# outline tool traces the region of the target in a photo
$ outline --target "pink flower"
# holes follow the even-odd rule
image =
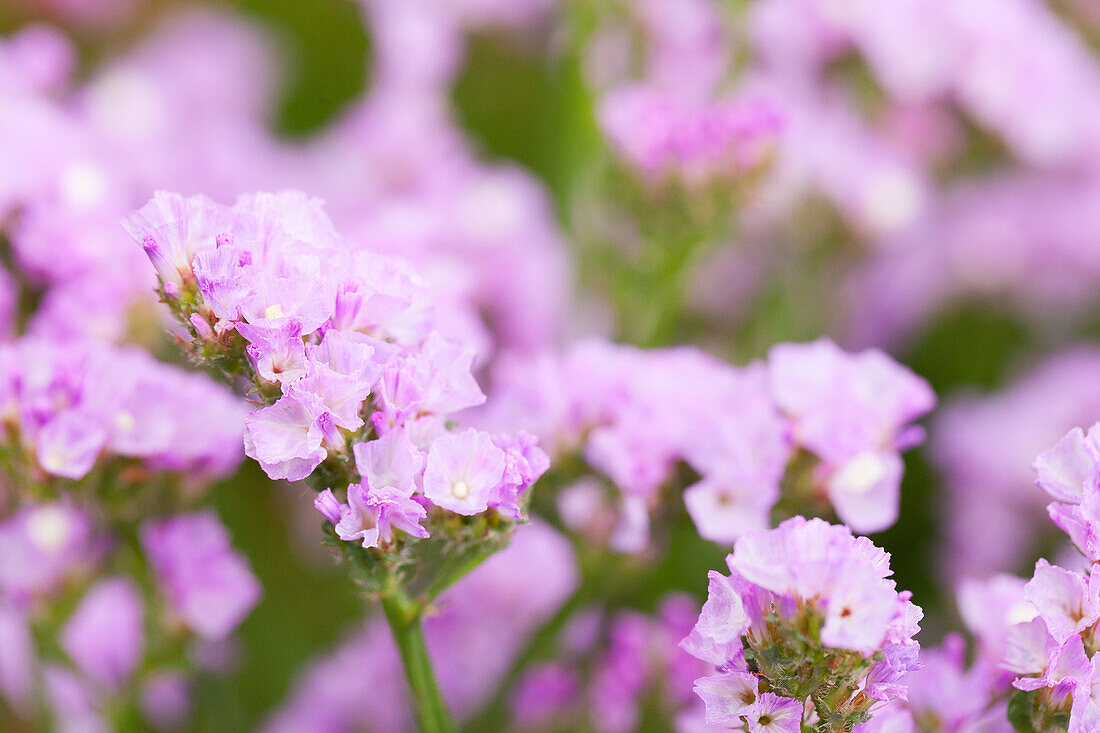
[[[119,690],[129,679],[136,669],[144,653],[145,639],[142,598],[138,590],[129,579],[118,577],[100,581],[87,592],[60,632],[61,646],[84,674],[95,683],[113,691]]]
[[[425,496],[438,506],[465,515],[473,515],[486,510],[490,499],[501,483],[506,466],[506,457],[504,452],[494,444],[489,434],[471,428],[461,433],[447,435],[437,439],[429,450],[423,481]]]
[[[355,444],[353,450],[357,469],[367,486],[373,488],[392,487],[410,496],[417,490],[424,470],[425,455],[415,447],[403,429],[393,429],[378,439]]]
[[[749,733],[800,733],[804,707],[802,702],[792,699],[765,692],[760,695],[755,702],[746,711],[745,716]]]
[[[274,405],[253,412],[246,418],[244,440],[247,455],[255,459],[270,477],[299,481],[309,475],[326,458],[327,452],[323,445],[326,434],[319,418],[326,412],[319,396],[303,391],[282,396]]]
[[[395,528],[416,537],[427,538],[429,532],[418,523],[426,516],[426,510],[407,494],[396,488],[389,486],[369,488],[362,484],[351,484],[348,488],[348,506],[343,507],[335,529],[338,536],[344,541],[361,541],[363,548],[376,547],[392,540],[392,532]]]
[[[1025,586],[1025,596],[1038,610],[1052,637],[1060,644],[1095,624],[1100,618],[1100,573],[1092,573],[1089,578],[1049,564],[1044,558],[1036,563],[1034,577]]]
[[[232,549],[228,533],[214,513],[206,512],[179,516],[160,522],[149,522],[142,526],[141,541],[173,610],[187,625],[204,638],[218,640],[227,637],[260,600],[260,586],[244,558]]]

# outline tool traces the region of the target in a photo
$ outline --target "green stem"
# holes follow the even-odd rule
[[[454,733],[456,728],[436,681],[422,631],[420,607],[409,598],[399,586],[381,598],[382,606],[403,663],[419,728],[422,733]]]

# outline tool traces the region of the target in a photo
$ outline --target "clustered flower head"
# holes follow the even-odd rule
[[[85,478],[96,463],[105,468],[111,458],[116,469],[133,464],[152,471],[174,471],[194,479],[225,475],[238,465],[242,454],[236,435],[243,425],[244,409],[228,391],[201,375],[191,374],[158,362],[141,349],[111,347],[88,341],[26,337],[0,346],[0,427],[14,468],[26,477],[37,478],[47,475],[77,480]]]
[[[99,507],[80,508],[75,499],[27,504],[0,522],[0,638],[5,652],[0,667],[0,694],[15,711],[32,717],[46,711],[54,725],[67,730],[105,730],[118,713],[139,701],[134,712],[155,725],[167,716],[186,716],[190,707],[190,676],[197,672],[217,672],[202,661],[201,646],[226,640],[259,601],[260,588],[245,559],[230,546],[227,530],[212,512],[184,513],[165,519],[148,519],[135,528],[141,534],[141,551],[151,559],[148,570],[112,524],[98,517]],[[181,657],[177,650],[192,650]]]
[[[696,626],[681,644],[689,653],[715,666],[715,673],[696,680],[695,689],[705,703],[707,723],[762,732],[800,733],[804,721],[821,731],[845,731],[870,719],[876,705],[905,695],[904,674],[918,668],[916,634],[922,613],[890,579],[889,555],[865,538],[853,536],[849,528],[794,516],[774,529],[745,534],[727,559],[731,576],[711,571],[708,597]]]
[[[336,233],[318,201],[296,192],[242,196],[232,208],[205,199],[158,192],[148,205],[128,218],[126,226],[156,266],[162,294],[183,328],[181,338],[197,359],[249,384],[259,406],[245,419],[244,448],[273,479],[301,480],[310,477],[320,493],[315,504],[340,539],[371,548],[390,548],[406,539],[429,537],[429,512],[445,516],[523,519],[526,489],[548,468],[548,459],[529,434],[509,436],[456,427],[452,415],[486,400],[471,372],[475,352],[437,331],[430,294],[423,281],[402,261],[358,248]]]
[[[682,651],[677,644],[691,628],[697,616],[697,602],[686,594],[676,593],[664,597],[653,615],[629,609],[603,615],[596,607],[581,610],[564,630],[561,648],[555,658],[529,670],[516,684],[510,700],[513,725],[524,730],[590,729],[602,733],[627,733],[639,728],[647,711],[660,710],[664,717],[692,716],[698,699],[692,692],[693,679],[705,673],[708,665]]]
[[[244,408],[227,390],[204,377],[156,362],[144,351],[85,342],[25,337],[0,347],[0,391],[2,395],[4,472],[0,512],[0,695],[23,716],[44,715],[60,729],[101,730],[125,709],[155,724],[167,715],[185,715],[190,705],[189,675],[203,666],[200,661],[183,659],[172,650],[228,638],[259,600],[260,588],[246,561],[231,546],[228,532],[214,513],[189,510],[207,481],[226,475],[240,463]]]
[[[924,429],[911,423],[933,409],[936,397],[926,381],[875,348],[851,355],[825,339],[805,344],[780,344],[769,350],[768,361],[771,396],[780,410],[791,420],[793,444],[811,453],[818,463],[812,470],[811,488],[826,495],[841,520],[857,532],[875,532],[890,526],[897,520],[900,482],[904,466],[899,453],[924,441]]]
[[[1011,733],[1014,729],[1008,718],[1008,700],[1014,675],[1002,667],[1011,631],[1015,625],[1032,620],[1037,614],[1033,605],[1025,599],[1025,579],[1001,573],[984,580],[965,580],[956,589],[959,613],[973,642],[969,647],[963,635],[951,632],[937,647],[920,649],[920,668],[909,673],[904,678],[905,694],[876,709],[872,720],[854,728],[857,733],[915,733],[919,731],[980,731],[984,733]]]
[[[896,522],[902,465],[899,452],[922,441],[924,431],[911,423],[933,407],[934,395],[926,382],[876,349],[849,355],[827,340],[804,344],[782,344],[771,349],[767,361],[736,368],[693,348],[643,350],[592,339],[577,343],[563,353],[501,360],[495,370],[492,397],[483,419],[490,425],[532,431],[558,458],[580,453],[586,464],[620,490],[620,507],[607,507],[600,484],[586,479],[564,490],[558,508],[568,526],[600,536],[622,551],[638,551],[647,544],[649,513],[655,509],[678,464],[685,463],[700,479],[683,490],[683,501],[702,537],[728,544],[745,532],[766,528],[786,476],[795,489],[794,506],[831,509],[857,531],[881,531]]]
[[[674,174],[692,182],[718,178],[732,179],[745,175],[763,162],[781,127],[781,116],[775,108],[765,103],[734,98],[718,102],[699,102],[656,89],[639,86],[618,89],[607,95],[600,106],[600,122],[616,151],[643,174],[655,178]]]
[[[1050,516],[1086,557],[1081,569],[1066,569],[1040,558],[1024,593],[1037,612],[1036,618],[1012,628],[1004,663],[1006,668],[1018,675],[1012,685],[1019,690],[1010,707],[1010,718],[1032,726],[1037,730],[1067,730],[1071,733],[1083,733],[1100,728],[1100,636],[1100,574],[1097,570],[1095,507],[1099,491],[1100,453],[1097,448],[1100,426],[1094,425],[1087,433],[1075,427],[1054,446],[1040,455],[1034,464],[1039,486],[1057,500],[1049,505]]]

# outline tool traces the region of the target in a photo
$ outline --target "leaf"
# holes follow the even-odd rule
[[[1007,714],[1008,719],[1017,733],[1040,733],[1034,729],[1032,716],[1036,706],[1036,691],[1026,692],[1018,691],[1009,699]]]

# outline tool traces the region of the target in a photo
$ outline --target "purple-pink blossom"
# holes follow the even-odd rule
[[[202,637],[215,640],[224,638],[234,630],[260,600],[260,587],[246,560],[231,547],[227,530],[213,513],[203,512],[145,523],[141,531],[142,545],[149,558],[170,608],[182,622]]]

